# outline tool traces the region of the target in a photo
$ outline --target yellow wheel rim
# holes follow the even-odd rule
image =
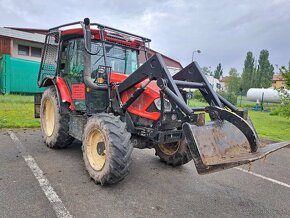
[[[45,101],[44,110],[45,121],[44,129],[47,136],[51,136],[53,133],[55,125],[55,112],[54,108],[53,103],[50,99],[48,99]]]
[[[104,138],[104,137],[101,131],[97,129],[95,129],[90,133],[89,138],[89,140],[87,146],[87,154],[88,160],[93,169],[99,171],[104,167],[106,159],[106,144]]]
[[[165,154],[170,156],[175,154],[178,150],[180,145],[180,142],[178,142],[174,144],[173,143],[169,144],[160,144],[158,145],[161,151]]]

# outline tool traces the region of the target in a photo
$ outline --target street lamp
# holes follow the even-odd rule
[[[200,50],[196,50],[192,52],[192,63],[194,59],[194,53],[196,52],[197,53],[201,53],[201,51]]]
[[[278,64],[275,64],[276,67],[278,72],[277,72],[279,75],[280,71]]]

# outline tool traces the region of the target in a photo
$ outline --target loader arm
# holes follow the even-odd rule
[[[191,82],[195,82],[199,83],[204,84],[204,87],[200,88],[200,90],[203,96],[208,103],[210,105],[214,106],[223,107],[223,105],[220,100],[218,96],[214,91],[212,87],[205,77],[201,72],[200,68],[196,62],[193,62],[187,66],[173,76],[173,79],[176,80],[186,81]]]
[[[165,96],[184,115],[182,132],[188,142],[188,146],[199,174],[205,174],[218,171],[254,161],[263,157],[268,154],[286,146],[290,144],[290,142],[285,142],[273,144],[261,148],[259,139],[254,127],[251,122],[246,111],[240,111],[233,105],[215,92],[201,71],[197,63],[193,62],[172,77],[169,72],[160,54],[155,54],[118,86],[119,95],[139,83],[148,79],[140,88],[136,89],[129,99],[121,107],[124,113],[130,105],[143,93],[147,86],[151,81],[155,81],[160,89],[160,96]],[[195,88],[200,90],[203,96],[210,106],[201,108],[190,108],[184,100],[180,91],[184,88]],[[208,113],[212,121],[200,125],[200,117],[204,117],[195,112]],[[162,114],[159,119],[162,119]]]
[[[167,79],[169,88],[179,97],[182,97],[181,93],[179,92],[178,88],[174,82],[172,77],[166,66],[162,57],[160,54],[157,54],[153,56],[147,61],[142,65],[133,73],[125,80],[121,83],[120,84],[118,88],[120,94],[144,80],[148,78],[152,80],[156,80],[159,78]]]

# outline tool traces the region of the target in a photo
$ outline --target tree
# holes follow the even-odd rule
[[[278,90],[281,101],[281,102],[280,106],[273,110],[275,111],[271,112],[271,115],[280,115],[285,117],[290,118],[290,96],[287,90],[285,90],[288,89],[290,89],[290,60],[288,64],[288,69],[284,66],[283,65],[280,69],[280,72],[285,79],[286,79],[286,84],[285,82],[286,87],[285,87],[286,89],[284,89],[283,88]]]
[[[221,78],[219,77],[221,77],[223,73],[223,70],[220,62],[217,66],[216,70],[214,72],[214,78],[219,79]]]
[[[249,88],[254,87],[259,87],[259,79],[257,77],[258,71],[258,67],[257,60],[255,60],[255,62],[253,72],[252,74],[251,87]]]
[[[256,84],[258,88],[267,88],[271,86],[274,72],[274,68],[272,64],[270,63],[269,58],[269,53],[268,51],[264,49],[265,50],[261,50],[258,62],[258,67],[255,78],[257,83],[258,84]]]
[[[208,75],[212,76],[212,72],[210,68],[211,67],[202,67],[202,69],[201,70],[204,75]]]
[[[290,60],[288,64],[288,69],[284,66],[283,65],[280,69],[280,72],[282,75],[286,80],[286,85],[285,83],[286,87],[285,88],[290,90]]]
[[[239,92],[241,85],[241,77],[239,77],[239,75],[237,71],[237,69],[233,68],[231,68],[229,72],[229,76],[228,81],[227,79],[225,86],[226,84],[227,91],[228,93],[232,93],[237,94]]]
[[[241,88],[242,88],[244,93],[246,93],[247,92],[249,88],[255,87],[255,65],[254,67],[255,59],[253,58],[253,54],[250,50],[249,52],[247,52],[246,58],[244,62],[244,66],[242,76],[241,74],[242,79],[241,84]]]

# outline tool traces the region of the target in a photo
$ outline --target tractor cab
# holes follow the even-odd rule
[[[67,39],[63,36],[60,59],[60,77],[64,79],[70,91],[71,91],[72,99],[75,110],[82,111],[86,111],[86,97],[90,99],[91,109],[91,113],[98,111],[104,111],[108,106],[107,91],[101,91],[87,90],[86,94],[84,93],[85,89],[85,85],[83,82],[82,74],[84,69],[84,42],[83,38],[73,38]],[[103,50],[101,41],[92,40],[91,47],[94,54],[91,59],[91,81],[100,85],[108,83],[108,75],[117,74],[123,74],[128,75],[135,71],[138,67],[138,50],[128,47],[123,47],[119,45],[108,43],[105,44],[105,51]],[[105,57],[106,59],[106,66],[105,63]]]
[[[101,47],[103,46],[99,39],[93,39],[91,42],[91,49],[93,53],[91,62],[92,78],[97,76],[98,69],[105,67],[105,57],[106,59],[106,65],[108,69],[112,72],[123,74],[130,74],[135,71],[138,67],[138,56],[139,50],[135,47],[131,47],[120,44],[112,43],[108,42],[104,43],[105,48]],[[70,31],[63,31],[62,34],[61,59],[61,63],[64,63],[63,68],[67,65],[74,70],[75,66],[80,67],[79,69],[83,68],[84,44],[84,40],[82,35],[75,35]],[[101,80],[97,81],[101,83]],[[71,37],[74,36],[74,38]]]
[[[84,41],[84,33],[81,27],[76,28],[74,27],[59,27],[50,30],[50,32],[47,36],[44,51],[44,57],[41,66],[41,70],[39,74],[38,83],[41,86],[45,86],[52,78],[56,76],[58,81],[64,85],[69,97],[70,109],[91,114],[103,111],[109,107],[110,100],[108,97],[108,89],[97,90],[87,87],[83,81],[85,44]],[[145,44],[151,40],[145,39],[135,39],[129,36],[125,33],[92,24],[91,32],[90,49],[91,53],[90,68],[91,74],[90,79],[92,83],[96,84],[100,87],[106,87],[113,82],[118,83],[124,80],[129,75],[135,71],[139,66],[138,56],[140,52],[146,52]]]

